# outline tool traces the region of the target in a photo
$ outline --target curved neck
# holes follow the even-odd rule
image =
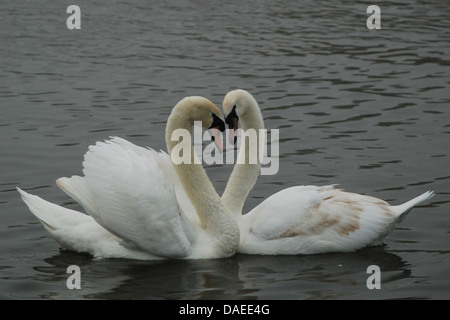
[[[266,147],[260,143],[260,129],[264,129],[264,124],[261,112],[257,103],[253,99],[244,102],[248,104],[247,113],[239,118],[244,134],[241,138],[243,140],[246,132],[250,129],[255,130],[257,144],[257,148],[250,143],[250,137],[246,141],[242,141],[238,156],[237,161],[231,174],[222,197],[222,201],[231,211],[235,217],[241,216],[243,207],[247,196],[254,186],[260,173],[261,163],[259,155],[260,149]],[[251,162],[250,152],[254,153],[257,149],[256,160]]]
[[[189,152],[191,161],[189,163],[173,164],[179,178],[186,193],[196,210],[202,228],[214,235],[225,252],[234,251],[239,243],[239,230],[229,210],[225,207],[202,166],[198,160],[191,142],[191,140],[188,145],[186,142],[182,145],[190,147],[183,149],[183,152]],[[176,145],[182,142],[173,138],[174,131],[178,129],[184,129],[192,138],[193,125],[193,121],[185,111],[179,110],[175,107],[172,113],[169,117],[166,128],[166,142],[169,155],[172,155],[172,151]],[[226,242],[222,237],[226,237]]]

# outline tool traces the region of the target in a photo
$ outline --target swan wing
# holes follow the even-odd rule
[[[200,224],[196,211],[192,203],[187,195],[185,190],[176,172],[169,155],[165,151],[160,151],[156,159],[167,180],[174,186],[176,196],[180,209],[185,213],[189,220]]]
[[[339,251],[351,251],[374,243],[387,233],[391,225],[396,220],[397,215],[386,202],[376,198],[342,191],[331,186],[320,187],[312,186],[298,186],[285,189],[271,196],[250,212],[242,217],[241,236],[242,234],[241,251],[260,251],[270,254],[306,254]]]
[[[167,165],[160,165],[169,158],[153,150],[139,147],[121,138],[114,137],[104,142],[98,142],[94,145],[89,147],[89,151],[85,155],[83,166],[84,177],[76,177],[59,179],[58,184],[62,189],[83,206],[90,215],[102,226],[115,235],[141,249],[153,254],[164,257],[180,258],[189,255],[194,235],[191,223],[188,219],[179,205],[171,173],[166,170]]]

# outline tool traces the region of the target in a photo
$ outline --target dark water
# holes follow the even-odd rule
[[[366,1],[85,1],[20,1],[0,2],[0,299],[403,299],[450,299],[450,89],[450,14],[447,1],[409,1],[381,2],[381,30],[367,30]],[[385,240],[385,245],[352,253],[278,257],[238,255],[224,260],[149,262],[122,260],[94,260],[89,256],[61,250],[19,199],[15,186],[19,186],[50,201],[74,209],[80,208],[53,183],[56,178],[81,173],[82,158],[89,145],[114,135],[123,137],[138,145],[164,149],[165,122],[174,104],[186,95],[204,95],[220,105],[225,93],[234,88],[248,89],[260,103],[267,128],[280,128],[280,169],[277,175],[261,177],[246,203],[245,212],[279,189],[300,184],[338,184],[346,190],[379,197],[397,205],[430,189],[438,193],[432,200],[416,208]],[[208,166],[208,172],[218,191],[222,193],[232,166]],[[68,30],[66,8],[73,3],[81,7],[81,30]],[[81,290],[68,290],[66,268],[73,263],[81,268]],[[374,264],[381,268],[381,290],[369,290],[366,285],[368,266]]]

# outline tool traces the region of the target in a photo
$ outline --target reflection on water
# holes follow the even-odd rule
[[[349,1],[283,1],[283,5],[273,1],[253,0],[243,2],[223,1],[119,1],[106,5],[100,1],[76,0],[82,15],[82,30],[67,30],[65,6],[57,2],[3,1],[0,5],[0,165],[0,279],[4,284],[0,298],[60,298],[243,299],[449,298],[450,280],[447,267],[450,260],[449,203],[450,65],[449,28],[450,12],[446,1],[381,2],[382,30],[366,29],[366,4]],[[437,191],[433,200],[413,210],[396,230],[387,237],[385,246],[345,254],[283,257],[237,256],[226,260],[146,262],[114,260],[93,260],[88,256],[62,251],[20,201],[14,187],[19,186],[51,201],[79,211],[79,206],[56,187],[54,179],[81,173],[83,155],[90,145],[111,135],[120,136],[138,145],[165,150],[164,133],[166,121],[173,105],[186,95],[203,95],[220,105],[226,92],[235,88],[248,89],[260,103],[267,129],[280,129],[280,171],[274,176],[261,176],[246,202],[244,211],[248,211],[270,195],[286,187],[302,184],[337,184],[345,190],[376,196],[397,205],[429,189]],[[232,167],[214,165],[205,167],[218,192],[223,191]],[[69,264],[80,265],[82,272],[82,291],[72,291],[66,288],[66,269]],[[367,266],[378,264],[382,271],[382,290],[368,290],[365,285]]]
[[[93,261],[89,257],[66,251],[45,260],[48,266],[34,267],[40,274],[39,281],[64,286],[69,275],[65,272],[68,265],[76,264],[80,266],[82,279],[81,284],[82,290],[67,290],[46,298],[64,299],[73,298],[110,299],[216,299],[226,300],[247,299],[310,299],[371,298],[371,292],[367,289],[366,281],[369,276],[366,272],[368,265],[378,265],[383,272],[381,280],[384,287],[394,282],[411,277],[411,271],[399,256],[385,251],[383,247],[366,248],[356,253],[317,255],[313,256],[281,256],[277,257],[240,255],[226,259],[212,260],[160,261],[156,262],[124,260],[107,260]]]

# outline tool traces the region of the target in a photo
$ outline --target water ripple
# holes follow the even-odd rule
[[[449,191],[450,78],[449,13],[447,1],[401,1],[379,4],[382,9],[382,30],[367,30],[366,4],[349,1],[282,1],[252,0],[238,3],[219,1],[137,1],[119,1],[106,5],[97,1],[81,2],[83,18],[81,31],[68,31],[65,25],[66,14],[58,2],[3,1],[0,5],[0,148],[1,152],[0,189],[0,225],[6,226],[0,237],[8,245],[2,247],[0,269],[7,273],[6,298],[67,298],[72,293],[65,289],[65,265],[81,264],[86,280],[81,298],[230,298],[306,299],[311,298],[448,298],[448,289],[442,285],[448,278],[449,249],[448,232]],[[76,206],[53,182],[58,177],[81,173],[83,155],[90,145],[111,135],[122,136],[139,145],[165,150],[164,130],[171,107],[186,95],[204,95],[220,106],[225,92],[235,88],[244,88],[254,94],[263,112],[266,129],[280,129],[280,170],[275,176],[261,176],[246,202],[246,212],[278,190],[298,184],[339,184],[347,190],[377,196],[398,203],[429,189],[437,190],[433,201],[416,210],[388,237],[386,246],[355,253],[313,257],[265,257],[239,256],[219,262],[210,261],[181,263],[174,261],[153,265],[116,261],[94,261],[88,257],[62,251],[20,201],[14,187],[18,185],[56,203],[72,208]],[[374,263],[384,267],[386,288],[375,295],[364,287],[367,266]],[[210,166],[207,170],[218,189],[223,190],[232,167]],[[418,282],[411,278],[411,274],[424,276]],[[173,291],[167,294],[167,281],[172,284]],[[115,281],[97,281],[101,275]]]

